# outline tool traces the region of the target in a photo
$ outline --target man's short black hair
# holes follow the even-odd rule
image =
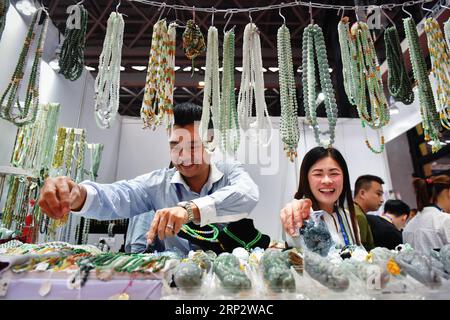
[[[384,184],[384,182],[380,177],[372,175],[363,175],[359,177],[358,177],[355,183],[354,196],[355,197],[356,197],[361,189],[368,190],[370,187],[371,182],[377,182],[380,184]]]
[[[408,217],[410,213],[410,207],[404,202],[400,200],[387,200],[384,206],[384,211],[385,213],[389,213],[394,215],[397,217],[399,217],[406,214]]]
[[[180,126],[184,126],[192,124],[196,121],[200,121],[202,116],[202,107],[190,102],[184,102],[186,103],[181,103],[174,106],[173,110],[174,116],[174,124]]]
[[[174,117],[174,124],[183,127],[192,124],[197,121],[201,121],[202,115],[202,107],[193,103],[189,102],[186,102],[175,105],[173,109]],[[208,125],[208,129],[213,129],[213,124],[211,117]]]

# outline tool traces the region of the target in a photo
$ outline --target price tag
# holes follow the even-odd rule
[[[49,265],[49,263],[45,262],[40,262],[42,263],[38,263],[35,268],[36,271],[46,271]]]
[[[3,278],[4,279],[0,279],[0,297],[5,297],[7,293],[10,281],[11,280],[7,279]]]

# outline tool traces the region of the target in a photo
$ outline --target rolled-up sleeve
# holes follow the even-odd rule
[[[87,195],[86,200],[82,209],[78,212],[71,211],[72,213],[81,215],[84,217],[99,220],[112,220],[130,218],[136,215],[153,210],[154,207],[152,199],[157,188],[161,186],[162,176],[156,171],[145,175],[140,176],[132,180],[124,180],[109,184],[101,184],[89,181],[84,181],[80,184],[86,187]]]
[[[247,172],[243,168],[241,164],[237,163],[233,163],[227,173],[228,184],[209,195],[192,200],[200,210],[200,225],[203,226],[212,223],[221,223],[237,221],[241,219],[246,218],[255,207],[259,199],[259,191],[258,187]]]

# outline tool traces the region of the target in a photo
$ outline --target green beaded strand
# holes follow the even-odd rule
[[[235,87],[234,76],[234,59],[235,51],[234,42],[235,36],[233,29],[226,32],[224,36],[223,49],[223,61],[222,84],[222,89],[219,113],[219,128],[221,140],[220,148],[226,154],[235,154],[240,144],[240,133],[239,124],[236,107],[236,100],[234,91]]]
[[[303,76],[303,87],[304,105],[306,118],[313,128],[315,140],[318,145],[322,147],[327,148],[333,145],[335,136],[335,129],[337,121],[337,106],[330,76],[324,37],[321,29],[317,24],[311,24],[305,28],[303,36],[303,62],[302,66]],[[326,111],[329,129],[328,128],[329,139],[322,141],[319,136],[325,134],[319,130],[316,111],[317,107],[316,100],[316,72],[315,55],[317,58],[317,63],[319,71],[319,77],[324,96],[324,100]]]
[[[389,91],[396,101],[401,101],[403,104],[408,105],[414,101],[414,95],[411,83],[407,73],[404,61],[398,33],[396,27],[390,27],[385,30],[384,39],[386,51],[386,58],[388,65],[388,85]]]
[[[439,115],[437,111],[430,81],[428,75],[427,66],[425,61],[423,52],[420,46],[418,33],[416,28],[416,24],[412,18],[407,18],[403,20],[406,37],[410,50],[410,58],[413,69],[414,78],[415,78],[418,84],[418,90],[422,120],[422,124],[425,136],[425,141],[432,141],[432,153],[437,152],[441,147],[439,139],[439,133],[441,125]]]
[[[0,116],[6,120],[11,122],[20,127],[26,125],[35,121],[39,104],[39,88],[40,66],[49,20],[47,11],[41,7],[34,14],[25,39],[24,44],[15,69],[10,82],[7,88],[0,99]],[[37,42],[35,54],[32,65],[25,97],[25,102],[22,107],[18,97],[22,80],[27,69],[28,56],[30,47],[34,42],[39,28],[40,32]],[[39,27],[39,21],[44,13],[45,15],[43,25]]]
[[[61,52],[59,62],[60,69],[59,73],[63,75],[67,79],[74,81],[80,77],[84,68],[84,54],[88,17],[88,13],[83,5],[76,5],[69,7],[75,14],[75,19],[79,19],[79,21],[75,21],[76,27],[70,25],[72,17],[70,15],[66,24],[66,28]],[[81,28],[75,28],[79,26]]]
[[[9,0],[0,0],[0,39],[1,41],[3,31],[4,31],[5,26],[6,18],[9,8],[10,5]]]
[[[289,29],[284,24],[278,29],[277,36],[277,42],[278,60],[279,74],[280,94],[281,114],[280,127],[282,140],[284,144],[284,150],[288,158],[289,158],[292,163],[297,155],[297,150],[300,132],[299,133],[298,118],[298,106],[296,92],[296,86],[295,82]]]

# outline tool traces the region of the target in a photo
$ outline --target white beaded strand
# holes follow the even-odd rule
[[[259,31],[255,24],[249,23],[245,28],[243,42],[243,57],[241,82],[241,86],[238,99],[238,116],[240,127],[245,130],[251,129],[256,131],[256,142],[266,147],[270,144],[272,131],[272,124],[268,112],[264,94],[264,84],[263,69]],[[253,103],[253,95],[255,100],[256,118],[255,122],[250,122]],[[262,143],[263,139],[261,137],[263,131],[268,131],[268,137],[265,137],[265,143]]]
[[[96,95],[95,102],[95,118],[98,126],[103,129],[110,128],[114,121],[119,107],[120,72],[123,40],[124,22],[122,15],[120,13],[112,12],[107,23],[107,31],[99,61],[98,74],[95,83],[95,91]]]
[[[199,129],[199,134],[207,151],[211,152],[215,150],[216,145],[215,141],[220,141],[218,135],[220,131],[218,130],[218,124],[220,100],[220,87],[219,64],[219,49],[218,30],[213,26],[211,26],[208,31],[206,61],[206,66],[204,82],[205,82],[203,98],[203,108],[201,121]],[[212,119],[214,130],[214,141],[208,141],[208,126],[210,122],[210,119]]]

